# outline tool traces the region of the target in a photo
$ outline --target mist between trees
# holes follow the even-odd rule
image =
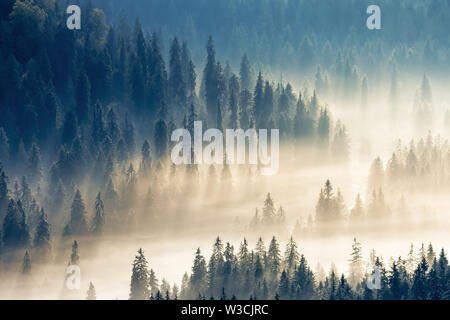
[[[431,247],[402,260],[398,253],[410,243],[430,242],[439,247],[447,247],[450,152],[448,142],[450,114],[447,110],[448,41],[436,19],[428,19],[421,32],[411,40],[412,21],[437,13],[445,21],[448,3],[439,1],[411,7],[404,1],[382,3],[383,13],[390,8],[409,13],[398,32],[386,32],[370,38],[366,28],[350,32],[343,25],[328,35],[329,26],[320,27],[308,1],[226,1],[174,2],[166,22],[142,17],[131,20],[138,8],[151,7],[151,15],[160,15],[167,2],[132,3],[119,14],[122,4],[116,1],[81,1],[82,18],[81,30],[67,30],[65,10],[58,1],[5,1],[0,4],[0,215],[1,227],[0,258],[2,298],[83,298],[87,289],[89,298],[184,299],[188,298],[291,299],[448,299],[448,265],[444,251],[435,254]],[[176,143],[169,139],[176,128],[183,128],[193,137],[198,120],[208,129],[279,130],[279,173],[269,178],[261,174],[265,164],[174,164],[169,157]],[[384,262],[378,254],[363,262],[359,243],[355,240],[350,268],[339,240],[355,238],[395,258]],[[284,257],[274,239],[266,252],[261,241],[253,252],[245,241],[234,253],[231,242],[273,235],[288,246]],[[227,245],[218,240],[209,259],[197,251],[193,269],[180,281],[191,260],[190,253],[218,235],[231,240]],[[65,289],[66,265],[80,265],[82,294]],[[374,292],[364,286],[374,264],[381,268],[382,289]],[[336,261],[341,271],[330,273],[309,267],[307,261]],[[232,28],[227,19],[235,2],[234,20],[253,8],[258,9],[253,16]],[[352,25],[356,24],[359,2],[349,0],[348,16]],[[140,246],[151,252],[148,263],[140,250],[133,264],[131,288],[129,278],[133,252]],[[319,9],[341,7],[341,2],[325,1],[317,5]],[[174,14],[186,6],[187,16],[175,22]],[[196,16],[207,6],[218,15]],[[389,19],[389,9],[383,28],[399,27]],[[332,251],[311,252],[325,243]],[[170,279],[157,284],[155,272]],[[295,241],[303,244],[304,256],[297,252]],[[301,43],[296,34],[291,30],[301,30]],[[78,258],[78,244],[84,253]]]

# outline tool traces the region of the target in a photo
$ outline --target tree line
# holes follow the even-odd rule
[[[361,243],[354,239],[350,256],[348,274],[339,274],[334,265],[327,274],[319,263],[315,271],[309,266],[305,256],[299,253],[296,242],[292,238],[288,241],[284,254],[281,254],[279,242],[273,237],[267,250],[262,239],[259,239],[254,250],[250,249],[247,240],[242,241],[237,251],[228,241],[225,245],[218,236],[213,246],[213,251],[208,261],[198,248],[196,252],[191,272],[184,275],[180,287],[174,285],[172,289],[166,282],[160,286],[153,270],[149,270],[148,262],[142,249],[139,250],[133,263],[129,298],[133,300],[205,299],[218,300],[252,299],[319,300],[430,300],[449,299],[450,288],[448,260],[444,248],[437,254],[430,243],[426,250],[423,245],[416,255],[412,244],[407,257],[385,261],[372,250],[368,262],[363,260]],[[367,285],[375,273],[375,266],[379,273],[378,279],[380,286],[374,289]]]

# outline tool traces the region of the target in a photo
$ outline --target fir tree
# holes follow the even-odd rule
[[[81,191],[77,190],[74,197],[71,208],[69,221],[66,226],[64,230],[64,236],[78,235],[82,235],[87,233],[88,227],[87,228],[86,213],[85,206],[81,195]]]
[[[7,178],[6,174],[3,169],[1,162],[0,163],[0,218],[3,219],[4,215],[5,212],[8,205],[9,199],[8,193],[9,193],[8,189]]]
[[[103,233],[105,222],[104,206],[103,202],[101,198],[101,194],[99,192],[98,194],[95,201],[95,212],[93,220],[91,229],[94,234],[99,235]]]
[[[250,90],[252,86],[252,73],[250,64],[248,59],[247,54],[244,54],[241,59],[240,70],[239,77],[240,75],[240,82],[243,90]]]
[[[34,247],[36,251],[36,255],[38,259],[45,261],[50,257],[52,248],[50,230],[50,224],[48,223],[46,214],[43,208],[41,210],[39,218],[34,237],[33,242]]]
[[[294,240],[292,236],[291,236],[286,246],[286,249],[284,257],[284,267],[286,271],[290,274],[294,271],[299,262],[299,255],[297,249],[297,245]]]
[[[91,86],[86,72],[82,69],[79,74],[76,81],[76,91],[75,95],[76,105],[76,115],[78,120],[80,124],[85,124],[89,116],[90,94],[91,90]]]
[[[87,293],[86,300],[97,300],[95,287],[94,286],[92,282],[91,283],[90,281],[89,286]]]
[[[141,162],[140,171],[144,173],[144,174],[148,173],[151,168],[150,148],[150,145],[147,140],[145,140],[142,147],[141,152],[141,158],[142,156]]]
[[[41,164],[40,151],[36,144],[33,144],[31,148],[30,155],[28,161],[28,176],[30,180],[31,183],[38,183],[41,178],[42,173],[41,172]]]
[[[152,296],[155,296],[158,291],[159,291],[159,287],[158,280],[154,271],[151,269],[149,273],[149,286],[150,292]]]
[[[25,219],[25,214],[20,201],[16,203],[12,198],[9,203],[6,215],[3,222],[3,228],[2,232],[3,242],[4,246],[13,248],[18,247],[24,247],[28,245],[30,237],[28,227]]]
[[[219,101],[219,83],[217,66],[216,59],[216,55],[211,35],[208,40],[206,48],[207,50],[207,61],[203,73],[204,89],[206,105],[208,115],[208,119],[209,123],[214,123],[217,117],[217,113],[216,112]]]
[[[352,246],[352,250],[350,262],[349,273],[349,284],[353,287],[351,288],[356,288],[357,284],[361,282],[364,274],[362,256],[362,248],[361,243],[359,243],[355,237]]]
[[[75,239],[72,245],[70,260],[70,265],[78,265],[79,263],[80,257],[78,253],[78,243]]]
[[[205,259],[201,254],[200,249],[197,249],[192,270],[192,274],[190,278],[190,284],[191,290],[193,295],[201,294],[205,292],[207,284],[207,269]]]
[[[419,300],[423,300],[427,299],[427,277],[426,273],[428,269],[428,265],[426,261],[425,257],[422,257],[421,261],[418,265],[414,273],[413,278],[413,282],[411,290],[413,300],[414,299]]]
[[[23,260],[22,269],[22,274],[25,275],[30,275],[31,273],[31,259],[28,250],[25,253]]]
[[[129,300],[146,300],[150,297],[149,286],[149,280],[148,263],[145,257],[142,249],[139,249],[137,254],[133,263],[132,274],[131,279]]]

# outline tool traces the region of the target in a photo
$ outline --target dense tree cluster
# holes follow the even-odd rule
[[[270,193],[268,193],[264,201],[264,205],[260,213],[257,207],[253,217],[250,223],[249,228],[251,231],[259,234],[272,233],[277,234],[281,234],[287,231],[287,227],[286,216],[285,212],[282,206],[276,207],[273,199]]]
[[[449,281],[450,271],[446,254],[443,248],[439,253],[435,253],[431,243],[426,250],[423,246],[416,256],[412,245],[406,260],[400,257],[396,260],[391,258],[387,263],[372,250],[368,261],[363,260],[361,244],[354,238],[347,275],[338,273],[334,266],[327,275],[319,264],[315,271],[309,266],[305,256],[299,253],[296,243],[292,238],[288,241],[284,254],[282,256],[277,239],[273,237],[266,251],[263,239],[259,238],[255,249],[251,250],[245,238],[237,251],[230,243],[224,244],[220,238],[216,239],[208,262],[199,249],[196,252],[191,273],[183,276],[180,291],[176,285],[172,288],[164,281],[160,287],[152,269],[148,271],[148,263],[140,249],[133,265],[130,299],[149,299],[153,300],[174,299],[218,299],[225,300],[246,299],[343,300],[370,300],[374,299],[387,300],[433,300],[448,299],[450,292]],[[376,269],[379,276],[377,280],[380,286],[372,290],[367,284],[375,275]]]
[[[348,159],[348,138],[345,127],[339,120],[334,127],[328,107],[321,105],[315,92],[311,96],[304,92],[296,95],[290,83],[276,83],[264,78],[261,72],[255,77],[247,55],[243,54],[238,74],[228,63],[223,64],[217,59],[213,39],[209,38],[206,48],[207,57],[201,79],[198,75],[187,44],[176,37],[172,39],[166,63],[162,36],[157,33],[148,34],[137,19],[132,29],[124,16],[117,24],[108,25],[104,13],[89,2],[83,2],[83,29],[75,31],[67,30],[64,10],[57,1],[17,1],[8,4],[1,18],[0,58],[5,62],[0,68],[0,209],[0,217],[4,223],[3,237],[6,247],[15,242],[25,245],[30,239],[29,233],[35,229],[41,233],[37,238],[46,240],[50,224],[66,236],[99,234],[113,226],[133,226],[144,216],[149,219],[158,200],[162,202],[165,192],[175,185],[175,178],[183,174],[200,174],[196,166],[171,169],[170,183],[163,184],[167,156],[171,145],[169,138],[173,128],[184,127],[193,131],[194,120],[204,120],[209,127],[228,128],[282,128],[281,139],[302,145],[312,143],[326,154],[330,151],[339,159]],[[224,165],[221,174],[221,192],[231,185],[231,171]],[[138,196],[139,182],[151,176],[153,180],[145,197]],[[83,201],[94,201],[94,194],[98,194],[92,219]],[[213,186],[216,182],[215,168],[211,167],[205,180]],[[10,240],[9,236],[16,228],[21,234],[21,240]],[[249,178],[258,174],[258,168],[249,168]],[[141,161],[137,172],[133,163],[138,156]],[[318,91],[325,86],[318,74]],[[140,155],[136,150],[137,143],[142,145]],[[80,190],[88,190],[84,200]],[[276,215],[284,216],[282,208]],[[264,214],[267,221],[270,214]],[[15,180],[22,176],[20,183]]]
[[[405,192],[418,192],[422,191],[445,192],[449,187],[448,175],[450,163],[450,156],[448,141],[438,136],[434,138],[430,133],[426,138],[422,138],[417,143],[413,139],[407,146],[399,141],[392,155],[385,165],[380,158],[374,160],[371,167],[368,182],[368,190],[372,191],[381,188],[389,190]]]
[[[419,1],[413,4],[407,0],[397,1],[379,1],[375,3],[381,7],[383,32],[374,32],[365,28],[366,10],[373,3],[369,1],[349,0],[345,2],[333,0],[324,0],[319,3],[299,0],[278,1],[274,0],[261,1],[257,0],[244,1],[232,0],[193,1],[188,4],[181,0],[168,1],[162,0],[152,1],[138,0],[128,5],[119,0],[92,0],[95,4],[104,9],[112,21],[119,21],[124,12],[131,16],[139,15],[145,22],[144,26],[171,34],[178,34],[193,44],[195,57],[199,60],[204,54],[198,49],[211,32],[215,35],[221,54],[236,64],[244,52],[248,53],[249,57],[275,70],[315,72],[314,66],[320,64],[323,72],[331,72],[343,77],[351,77],[353,72],[353,62],[366,72],[379,70],[393,62],[401,69],[422,70],[423,65],[449,66],[448,46],[449,40],[446,31],[449,26],[449,4],[445,0]]]

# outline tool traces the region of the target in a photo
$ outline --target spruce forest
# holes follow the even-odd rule
[[[132,0],[1,0],[0,5],[0,299],[245,300],[450,300],[450,268],[447,254],[450,247],[450,95],[449,91],[450,51],[450,3],[445,0],[380,0],[382,30],[372,30],[365,26],[371,1],[351,0]],[[263,175],[264,164],[231,164],[224,160],[221,164],[175,164],[173,132],[182,128],[194,138],[198,121],[205,130],[279,130],[279,168],[275,175]],[[81,8],[81,28],[69,29],[70,5]]]

